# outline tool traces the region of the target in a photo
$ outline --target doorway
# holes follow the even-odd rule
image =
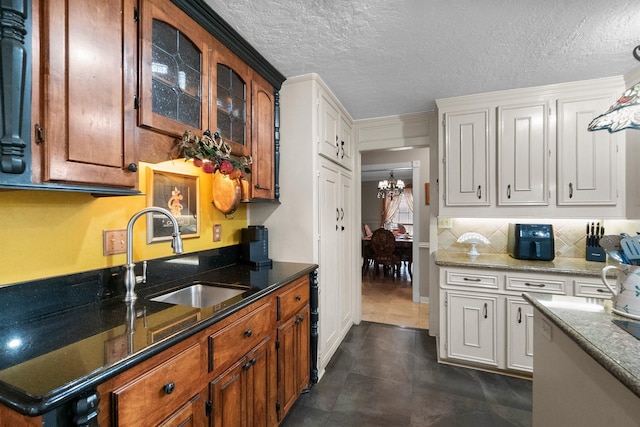
[[[424,225],[421,232],[420,219],[424,214],[428,219],[428,213],[424,212],[425,195],[423,182],[429,181],[421,176],[421,165],[423,173],[429,170],[429,147],[420,147],[401,150],[385,149],[360,152],[361,167],[360,172],[360,222],[362,226],[367,225],[374,230],[384,224],[381,213],[382,200],[376,197],[379,180],[389,179],[391,171],[395,179],[402,179],[407,186],[411,186],[413,196],[413,224],[404,224],[413,240],[411,274],[409,274],[409,264],[403,262],[400,271],[400,276],[395,278],[376,275],[371,270],[362,275],[361,286],[362,320],[392,324],[401,326],[428,329],[428,303],[421,302],[420,242],[428,242],[428,226]],[[397,228],[395,221],[389,228]],[[424,275],[424,281],[428,281],[428,275]]]

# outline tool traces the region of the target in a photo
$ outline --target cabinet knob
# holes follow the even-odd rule
[[[246,338],[247,337],[251,337],[253,333],[252,329],[247,329],[249,330],[246,330],[244,334]]]
[[[133,172],[137,172],[138,170],[138,166],[134,163],[130,163],[127,168],[128,171]]]
[[[296,301],[301,301],[302,298],[301,295],[297,295],[295,298]]]
[[[175,383],[173,382],[169,382],[163,386],[163,392],[167,395],[169,395],[173,393],[175,389]]]

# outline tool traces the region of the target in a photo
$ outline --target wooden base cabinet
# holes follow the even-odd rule
[[[288,290],[277,296],[278,318],[277,340],[278,358],[278,419],[282,420],[291,408],[302,391],[309,386],[310,382],[310,307],[309,303],[310,297],[310,282],[308,278],[302,278],[294,282]]]
[[[204,413],[200,411],[194,411],[193,407],[201,404],[199,377],[192,374],[201,369],[201,353],[199,344],[195,344],[148,371],[119,387],[111,393],[113,416],[112,422],[116,425],[123,426],[132,425],[166,426],[183,424],[176,424],[179,419],[197,425],[196,420],[200,422],[204,419]]]
[[[218,427],[245,426],[267,427],[277,425],[275,414],[276,388],[275,373],[275,348],[271,339],[267,337],[256,347],[226,371],[211,382],[210,393],[211,426]]]

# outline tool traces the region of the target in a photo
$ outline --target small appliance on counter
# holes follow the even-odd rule
[[[268,267],[272,267],[272,261],[268,255],[268,229],[263,226],[250,226],[247,228],[242,228],[242,239],[241,243],[242,251],[241,255],[243,263],[250,265],[254,268]]]
[[[549,224],[519,224],[509,223],[507,248],[509,255],[516,259],[529,260],[539,260],[550,261],[554,259],[555,253],[553,227]]]

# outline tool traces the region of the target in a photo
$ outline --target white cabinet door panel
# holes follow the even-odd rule
[[[532,372],[533,368],[533,307],[521,298],[507,298],[507,368],[521,371]]]
[[[596,116],[607,110],[614,100],[609,97],[572,100],[558,100],[557,113],[557,135],[558,157],[557,188],[558,205],[613,205],[617,204],[616,181],[616,154],[617,150],[616,137],[608,132],[603,131],[589,132],[586,127]]]
[[[445,205],[450,206],[486,206],[490,204],[489,159],[490,152],[489,133],[489,113],[488,109],[477,111],[445,114],[445,142],[446,176]]]
[[[447,357],[455,358],[493,366],[498,366],[497,347],[497,296],[485,296],[463,293],[447,292]]]
[[[547,107],[545,102],[531,105],[508,107],[498,107],[498,204],[503,205],[548,205],[548,175],[547,171],[548,157],[547,128]]]

